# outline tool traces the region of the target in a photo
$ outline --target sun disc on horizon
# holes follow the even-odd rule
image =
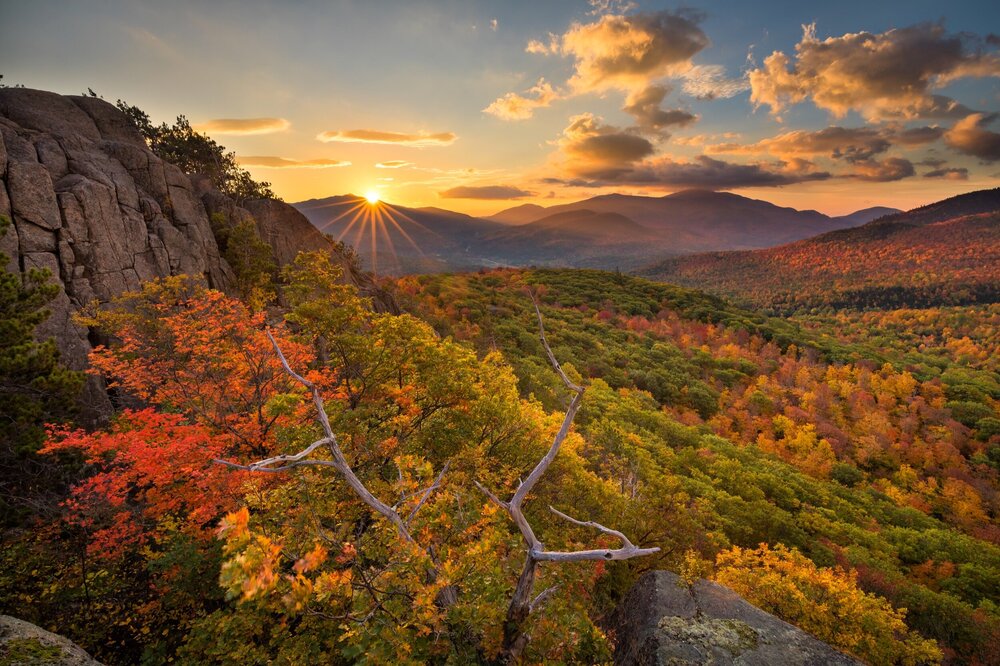
[[[365,193],[365,198],[369,204],[373,205],[378,203],[380,199],[379,192],[372,190]]]

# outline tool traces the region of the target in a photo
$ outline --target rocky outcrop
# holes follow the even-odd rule
[[[13,666],[46,664],[52,666],[102,666],[99,662],[90,657],[88,653],[71,641],[63,637],[45,630],[33,624],[5,615],[0,615],[0,664]]]
[[[273,245],[279,264],[288,263],[299,250],[333,250],[333,245],[296,210],[278,201],[254,201],[240,206],[203,182],[195,183],[177,167],[158,158],[147,147],[137,129],[117,108],[100,99],[19,88],[4,88],[0,92],[0,215],[12,218],[13,226],[0,241],[0,248],[21,272],[33,267],[48,268],[63,290],[50,305],[51,315],[38,331],[40,337],[55,337],[65,363],[75,369],[85,368],[91,344],[88,331],[73,323],[71,313],[92,301],[105,302],[154,278],[179,274],[200,275],[213,287],[227,291],[235,283],[232,270],[221,256],[210,225],[210,214],[219,210],[237,218],[253,217],[263,238]],[[85,400],[91,414],[105,412],[111,407],[98,381],[90,382]],[[346,277],[364,290],[372,286],[344,262]]]
[[[753,606],[731,590],[702,578],[689,587],[675,574],[665,571],[650,571],[640,578],[620,606],[612,622],[616,638],[615,664],[619,666],[679,666],[699,664],[726,664],[770,666],[860,666],[861,662],[838,651],[803,631]]]

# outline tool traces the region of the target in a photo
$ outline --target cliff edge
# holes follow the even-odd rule
[[[238,203],[213,189],[205,178],[191,177],[151,152],[137,129],[119,109],[100,99],[21,88],[1,88],[0,97],[0,213],[14,222],[0,242],[0,251],[7,255],[14,273],[36,267],[49,269],[62,290],[49,307],[52,314],[36,331],[40,338],[54,337],[67,367],[85,369],[93,340],[90,332],[72,322],[72,313],[92,301],[106,302],[150,279],[181,274],[202,276],[209,286],[228,292],[234,285],[233,270],[222,257],[210,224],[210,214],[221,211],[237,222],[252,217],[262,238],[271,245],[279,265],[289,263],[300,250],[327,250],[343,265],[345,278],[375,298],[377,308],[392,310],[394,306],[296,209],[280,201],[261,200]],[[111,406],[99,380],[90,380],[83,400],[90,416],[109,413]]]

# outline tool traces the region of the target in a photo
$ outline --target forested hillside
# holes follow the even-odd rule
[[[989,190],[963,195],[905,213],[886,216],[857,228],[835,231],[798,242],[762,250],[701,254],[670,258],[642,270],[642,274],[655,279],[706,289],[787,314],[802,308],[888,308],[991,303],[1000,299],[1000,190]]]
[[[413,307],[443,332],[476,345],[482,352],[499,348],[512,364],[522,391],[557,409],[560,395],[538,352],[524,289],[542,293],[553,349],[589,382],[588,400],[577,421],[588,466],[632,500],[637,530],[649,530],[665,543],[662,567],[679,569],[694,555],[710,563],[729,547],[756,548],[761,542],[800,550],[816,565],[852,571],[860,587],[907,609],[907,625],[939,641],[954,658],[991,663],[998,634],[996,609],[1000,556],[997,544],[998,399],[1000,392],[987,350],[995,348],[995,327],[970,312],[943,313],[922,328],[931,329],[952,318],[964,323],[965,342],[913,346],[901,335],[895,349],[855,332],[837,341],[827,333],[838,328],[816,319],[807,332],[783,320],[765,319],[693,291],[606,273],[573,271],[493,272],[478,275],[408,278],[401,285]],[[757,566],[768,568],[769,553],[758,553]],[[889,326],[878,335],[894,337]]]

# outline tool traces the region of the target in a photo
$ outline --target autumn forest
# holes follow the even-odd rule
[[[741,6],[705,0],[701,9],[617,0],[332,3],[48,2],[0,3],[0,524],[0,665],[246,665],[821,664],[1000,666],[1000,55],[1000,13],[982,3],[757,3]]]

